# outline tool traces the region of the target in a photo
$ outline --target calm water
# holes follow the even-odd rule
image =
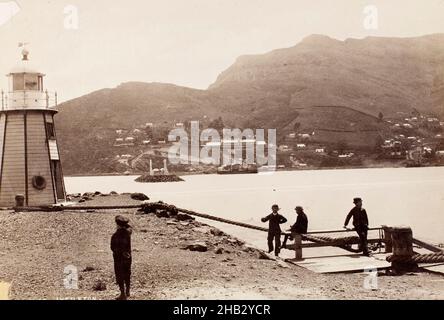
[[[69,177],[65,179],[68,193],[92,191],[140,192],[146,193],[153,201],[162,200],[180,207],[262,226],[260,218],[268,214],[273,203],[278,203],[282,209],[280,213],[287,217],[289,221],[283,228],[287,228],[295,219],[294,206],[302,205],[309,217],[309,230],[341,229],[346,215],[352,207],[352,198],[358,196],[363,198],[365,207],[369,215],[370,225],[375,227],[384,224],[392,226],[411,225],[415,237],[435,243],[444,243],[444,167],[430,168],[329,170],[280,172],[267,175],[204,175],[184,176],[185,182],[161,183],[134,183],[135,176],[80,177]],[[249,242],[263,247],[265,233],[227,225],[210,223]]]

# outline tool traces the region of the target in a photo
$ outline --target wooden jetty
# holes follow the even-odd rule
[[[369,231],[377,231],[378,237],[369,237],[368,243],[377,245],[374,248],[375,252],[369,256],[365,256],[356,252],[344,254],[344,250],[351,251],[359,251],[357,250],[350,250],[352,245],[359,244],[359,239],[351,237],[333,238],[325,237],[316,237],[320,234],[333,234],[350,232],[353,230],[337,230],[315,231],[309,232],[305,235],[301,235],[293,234],[295,244],[286,246],[285,249],[295,250],[295,259],[285,259],[288,262],[318,273],[359,272],[372,270],[393,269],[400,272],[405,271],[412,270],[419,267],[430,271],[444,274],[444,251],[437,247],[420,240],[413,238],[411,229],[407,227],[391,227],[383,226],[379,228],[370,228]],[[328,247],[332,254],[326,255],[310,255],[307,251],[311,248],[321,248]],[[422,252],[419,253],[414,251],[413,245]],[[332,247],[338,247],[333,252]]]

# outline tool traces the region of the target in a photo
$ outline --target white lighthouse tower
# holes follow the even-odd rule
[[[29,53],[24,47],[22,54],[22,58],[19,64],[7,75],[9,79],[9,92],[1,91],[0,122],[0,206],[11,206],[15,204],[17,195],[23,195],[24,206],[50,205],[65,200],[66,196],[62,171],[56,137],[54,121],[54,116],[57,112],[57,95],[44,90],[43,83],[43,74],[32,68],[28,59]]]

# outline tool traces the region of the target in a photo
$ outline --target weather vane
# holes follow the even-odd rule
[[[27,42],[19,42],[18,45],[19,49],[21,47],[23,48],[22,53],[22,57],[23,55],[22,59],[23,61],[27,61],[28,60],[28,56],[29,52],[26,48],[26,45],[30,44]]]

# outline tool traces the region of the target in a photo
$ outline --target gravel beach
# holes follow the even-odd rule
[[[380,273],[377,290],[364,289],[364,280],[367,275],[363,273],[335,274],[318,274],[280,260],[265,259],[260,251],[214,228],[194,220],[180,221],[170,218],[160,218],[153,214],[140,214],[136,209],[120,210],[45,212],[16,213],[9,210],[0,211],[0,282],[11,284],[10,299],[113,299],[119,294],[114,279],[112,254],[110,250],[110,238],[115,229],[114,216],[121,213],[129,218],[133,227],[132,243],[133,253],[132,282],[132,299],[444,299],[444,276],[425,272],[413,273],[400,276],[390,276]],[[105,205],[137,203],[126,195],[103,196],[97,195],[82,205]],[[66,289],[63,281],[66,276],[64,269],[72,264],[78,271],[78,289]]]

